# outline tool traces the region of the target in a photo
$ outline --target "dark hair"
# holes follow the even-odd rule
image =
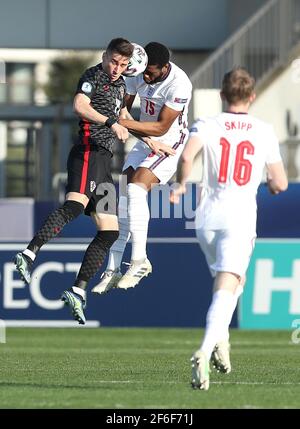
[[[234,69],[224,75],[222,86],[222,92],[226,100],[230,104],[234,104],[238,102],[244,102],[248,101],[251,95],[253,94],[255,85],[255,80],[245,68],[241,67],[235,67]]]
[[[129,41],[123,38],[116,38],[111,40],[106,49],[106,51],[112,53],[114,52],[126,57],[130,58],[131,57],[133,53],[134,47]]]
[[[161,44],[157,42],[150,42],[144,48],[147,54],[148,58],[148,65],[157,65],[161,68],[167,64],[169,63],[170,57],[170,52],[168,48],[162,44]]]

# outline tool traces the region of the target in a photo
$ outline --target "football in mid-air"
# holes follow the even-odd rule
[[[143,72],[146,68],[147,67],[148,59],[147,55],[143,47],[135,43],[131,43],[134,47],[133,55],[132,56],[129,61],[127,69],[123,72],[123,75],[127,77],[134,77],[138,75]]]

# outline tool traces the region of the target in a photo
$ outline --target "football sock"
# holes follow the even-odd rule
[[[239,298],[243,292],[243,288],[244,290],[243,286],[239,285],[238,285],[236,290],[234,294],[234,296],[236,299],[236,303],[237,303]]]
[[[88,282],[96,273],[102,264],[109,249],[112,245],[118,238],[118,231],[112,230],[114,231],[103,230],[105,231],[99,231],[92,242],[91,242],[86,251],[84,256],[83,261],[76,280],[74,284],[75,287],[85,290],[87,286]]]
[[[206,354],[207,358],[210,359],[213,350],[217,342],[226,338],[226,337],[233,312],[233,302],[235,299],[233,293],[229,291],[225,290],[217,290],[213,295],[213,299],[208,311],[206,321],[206,326],[204,338],[200,350]]]
[[[232,308],[232,314],[231,319],[233,315],[237,305],[238,301],[238,300],[240,296],[243,292],[243,287],[239,285],[236,290],[234,294],[233,293]],[[224,339],[220,339],[223,341],[229,341],[229,330],[228,330],[225,335]]]
[[[27,261],[27,262],[32,264],[32,263],[35,259],[36,258],[36,254],[27,248],[22,252],[24,256]]]
[[[119,231],[119,236],[112,246],[109,253],[109,257],[108,264],[106,270],[115,270],[120,268],[125,248],[128,241],[130,237],[128,220],[127,207],[127,197],[121,196],[119,199],[118,213]]]
[[[83,302],[84,304],[86,301],[86,291],[84,289],[74,286],[71,289],[71,291],[78,295],[79,295]]]
[[[147,235],[148,231],[148,225],[150,216],[148,204],[147,200],[147,196],[148,192],[143,188],[131,182],[128,186],[128,211],[129,231],[131,232],[132,246],[132,253],[131,260],[136,261],[143,260],[147,257],[146,252]]]
[[[59,233],[65,225],[83,213],[84,209],[84,205],[76,201],[67,200],[63,206],[57,209],[49,215],[41,229],[37,233],[26,248],[31,252],[24,251],[23,253],[30,257],[33,260],[32,256],[37,254],[41,247],[51,239],[58,235]]]

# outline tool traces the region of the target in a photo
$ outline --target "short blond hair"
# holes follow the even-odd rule
[[[241,67],[237,67],[225,74],[223,79],[222,86],[222,93],[226,100],[230,104],[236,104],[239,102],[247,102],[252,94],[254,93],[255,84],[255,80],[245,68]]]

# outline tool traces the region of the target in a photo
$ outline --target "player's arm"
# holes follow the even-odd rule
[[[169,146],[161,142],[152,139],[148,136],[141,136],[138,132],[130,131],[132,135],[146,143],[153,152],[154,153],[160,155],[170,155],[172,156],[176,154],[176,151]],[[135,95],[126,94],[125,99],[126,107],[121,110],[120,119],[126,119],[130,121],[134,121],[134,119],[131,115],[130,112],[135,96]]]
[[[91,99],[87,96],[81,93],[79,93],[74,97],[73,108],[75,113],[83,119],[104,125],[108,117],[103,115],[95,110],[90,104],[91,103]]]
[[[200,139],[197,135],[192,135],[189,139],[183,151],[177,167],[177,184],[176,188],[171,191],[170,198],[171,203],[178,203],[180,196],[186,192],[186,183],[191,172],[195,158],[202,149],[203,145]]]
[[[202,149],[203,145],[200,139],[197,135],[192,135],[189,139],[182,153],[179,163],[177,171],[177,182],[183,186],[185,186],[187,180],[190,175],[193,165],[195,159],[197,155]]]
[[[165,105],[164,105],[161,110],[159,114],[157,122],[143,122],[128,120],[120,120],[120,124],[127,128],[131,132],[135,132],[143,136],[153,136],[158,137],[164,135],[169,129],[173,123],[178,117],[181,113],[181,111],[175,110]]]
[[[125,96],[125,103],[128,113],[130,112],[136,95],[134,94],[128,94],[128,92]],[[134,119],[131,116],[132,120]]]
[[[269,190],[272,194],[277,194],[286,190],[287,190],[288,186],[288,181],[284,167],[282,161],[274,163],[269,164],[268,163],[266,167],[267,169],[267,183]]]
[[[266,143],[268,144],[268,148],[266,161],[267,179],[267,185],[271,194],[277,194],[286,190],[288,186],[288,182],[280,152],[279,142],[275,132],[273,126],[270,126],[268,132],[266,136]]]
[[[107,116],[103,115],[95,110],[91,105],[91,99],[83,93],[79,93],[75,95],[73,105],[74,112],[83,119],[89,121],[103,125],[104,125],[109,118]],[[121,125],[116,122],[110,126],[112,130],[121,141],[125,141],[128,137],[128,130]]]

